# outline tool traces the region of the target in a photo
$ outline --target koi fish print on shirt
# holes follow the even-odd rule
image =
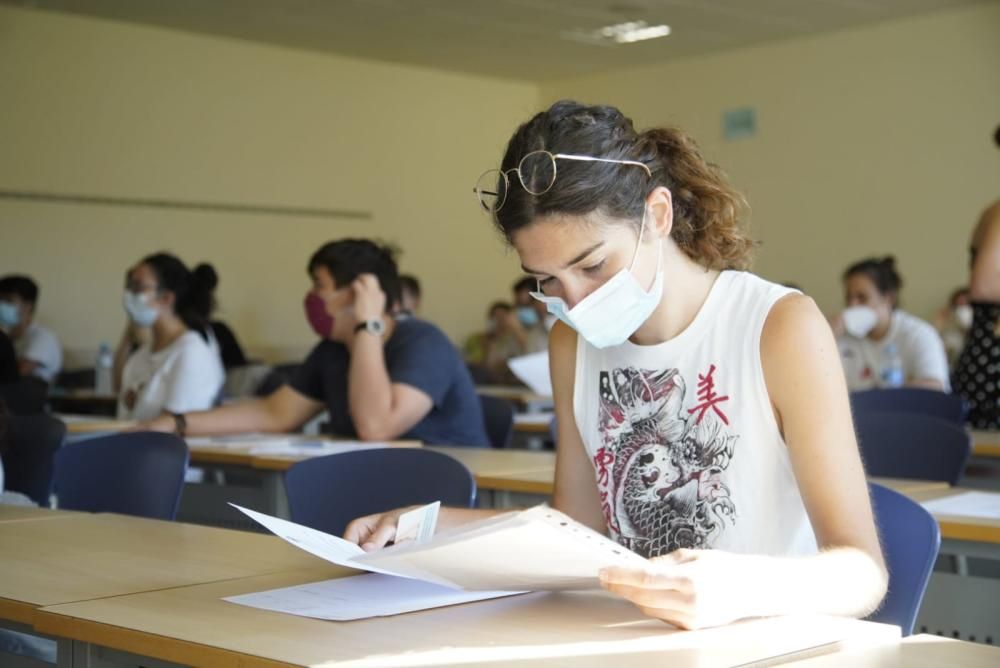
[[[698,376],[694,399],[686,402],[687,386],[678,370],[653,371],[631,367],[599,372],[599,427],[602,445],[593,458],[605,520],[614,537],[623,545],[645,557],[661,556],[679,548],[710,548],[727,527],[735,525],[737,514],[730,489],[723,481],[723,473],[730,465],[738,436],[732,434],[725,408],[731,398],[715,388],[715,369],[715,364]]]

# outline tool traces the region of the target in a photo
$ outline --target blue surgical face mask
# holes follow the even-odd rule
[[[7,301],[0,301],[0,326],[9,327],[16,327],[20,322],[20,313],[18,308],[14,303]]]
[[[538,315],[534,308],[530,306],[521,306],[517,308],[517,315],[522,326],[529,328],[537,325],[539,321]]]
[[[623,269],[569,310],[563,299],[534,292],[532,296],[546,304],[548,311],[571,327],[590,344],[598,349],[623,344],[649,318],[661,300],[663,285],[663,273],[661,269],[661,244],[657,249],[657,263],[655,277],[647,292],[632,273],[641,246],[646,216],[644,211],[636,249],[629,267]]]
[[[140,327],[148,327],[154,324],[158,317],[159,313],[157,308],[148,304],[147,296],[143,293],[136,293],[126,290],[123,296],[123,306],[125,311],[133,323]]]

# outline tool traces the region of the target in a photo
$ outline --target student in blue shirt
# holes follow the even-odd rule
[[[291,381],[265,398],[206,411],[157,418],[140,428],[191,435],[207,435],[246,432],[287,432],[297,429],[324,410],[328,410],[331,431],[336,435],[370,441],[417,439],[429,444],[488,446],[481,408],[470,375],[456,348],[436,326],[413,317],[401,321],[392,316],[399,299],[400,289],[396,264],[389,250],[365,239],[346,239],[328,243],[316,251],[307,265],[313,285],[305,297],[305,312],[310,325],[321,338]]]

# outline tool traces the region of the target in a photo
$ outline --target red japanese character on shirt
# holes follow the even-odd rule
[[[693,408],[688,410],[689,415],[697,413],[696,424],[700,424],[709,409],[713,410],[723,421],[726,425],[730,424],[728,418],[719,407],[718,404],[730,399],[729,395],[723,396],[717,396],[715,389],[715,383],[714,374],[716,370],[716,366],[712,363],[707,374],[698,374],[698,400],[700,403]]]

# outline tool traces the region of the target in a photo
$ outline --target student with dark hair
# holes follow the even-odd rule
[[[397,311],[397,316],[411,317],[419,315],[422,298],[422,294],[420,282],[415,276],[409,275],[399,275],[400,293],[400,300]]]
[[[176,414],[212,407],[225,380],[217,343],[211,333],[208,320],[212,305],[212,288],[204,264],[192,272],[175,256],[161,252],[145,258],[127,271],[123,305],[129,321],[115,354],[114,375],[115,387],[119,394],[118,417],[122,419],[149,420],[166,413]]]
[[[38,286],[30,277],[21,275],[8,275],[0,279],[0,329],[4,330],[13,342],[18,359],[19,375],[24,376],[34,375],[51,384],[62,368],[63,355],[59,340],[51,330],[38,324],[34,321],[39,294]]]
[[[231,328],[222,320],[212,319],[209,324],[214,337],[217,343],[224,368],[228,370],[236,367],[245,366],[248,362],[244,352]],[[211,294],[210,316],[217,310],[218,303],[215,297],[215,291],[218,286],[219,280],[217,272],[211,264],[201,263],[194,270],[196,280],[208,289]]]
[[[886,576],[852,424],[846,388],[829,326],[811,299],[745,272],[752,244],[738,218],[742,199],[685,134],[672,128],[638,131],[618,109],[563,101],[534,117],[513,134],[499,169],[483,175],[475,191],[538,285],[534,293],[560,321],[552,329],[549,350],[558,433],[554,507],[653,561],[649,569],[605,568],[600,573],[603,586],[637,604],[645,613],[685,628],[719,625],[744,617],[813,613],[862,616],[875,609],[886,590]],[[371,551],[393,539],[398,510],[353,521],[345,537]],[[441,509],[438,526],[443,529],[490,514],[491,510]]]
[[[969,298],[973,313],[971,326],[967,335],[964,348],[955,365],[954,376],[955,389],[969,404],[969,423],[973,428],[1000,430],[1000,199],[984,210],[973,232],[970,245],[970,271]]]
[[[949,392],[948,364],[943,342],[933,325],[898,308],[902,281],[892,257],[864,259],[850,266],[843,275],[846,309],[833,323],[849,389],[853,391],[882,387],[914,386]]]
[[[313,283],[305,298],[305,315],[320,340],[289,384],[284,385],[265,398],[182,416],[156,419],[142,428],[200,435],[246,432],[288,432],[299,428],[325,409],[328,413],[333,434],[373,441],[416,439],[432,444],[488,446],[480,404],[467,368],[449,339],[436,327],[415,317],[397,321],[393,314],[400,298],[400,285],[395,262],[389,250],[365,239],[346,239],[325,244],[313,254],[306,269]]]

